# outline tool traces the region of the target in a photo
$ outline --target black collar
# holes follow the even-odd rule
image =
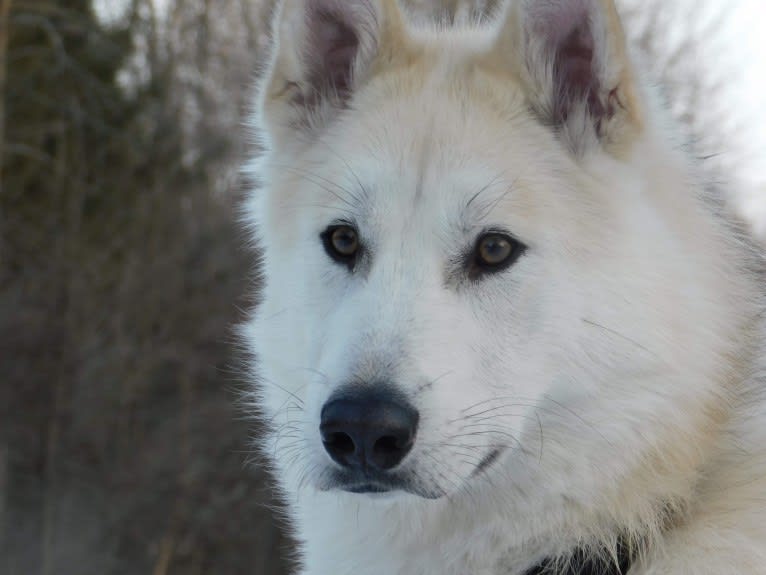
[[[617,564],[610,558],[588,552],[581,549],[576,550],[570,559],[562,562],[556,559],[546,559],[536,566],[526,572],[525,575],[627,575],[632,563],[632,558],[629,548],[624,542],[619,542],[617,548]]]

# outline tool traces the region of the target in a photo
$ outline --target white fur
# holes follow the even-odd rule
[[[518,575],[544,557],[563,556],[582,545],[611,552],[618,535],[630,535],[640,552],[630,575],[753,575],[766,570],[766,419],[760,317],[763,308],[752,255],[706,194],[696,166],[687,157],[620,41],[618,27],[599,31],[611,43],[599,51],[605,82],[620,82],[627,96],[601,133],[591,132],[586,110],[555,133],[531,109],[544,110],[546,64],[520,57],[519,35],[503,40],[522,21],[511,14],[495,28],[417,29],[396,20],[391,1],[351,0],[374,10],[353,12],[367,35],[355,67],[351,100],[341,104],[336,94],[308,109],[293,96],[303,83],[305,21],[287,29],[280,15],[274,59],[259,92],[254,121],[267,149],[250,167],[263,184],[248,206],[249,223],[263,255],[261,304],[243,332],[255,355],[256,406],[271,430],[261,450],[271,460],[298,540],[305,575]],[[423,489],[444,495],[435,501],[400,492],[380,498],[322,489],[332,462],[322,449],[318,414],[331,393],[350,380],[373,382],[383,379],[395,383],[421,412],[421,424],[413,451],[402,464],[420,477]],[[454,258],[487,226],[503,226],[527,244],[528,252],[509,270],[474,283],[462,276]],[[353,218],[373,254],[365,271],[353,274],[326,256],[318,235],[337,218]],[[608,26],[610,1],[571,0],[597,11],[599,25]],[[495,447],[503,447],[501,459],[478,476],[471,476],[478,462]],[[285,10],[301,11],[306,3],[331,4],[331,0],[288,0]],[[528,5],[554,7],[556,2],[526,0]]]

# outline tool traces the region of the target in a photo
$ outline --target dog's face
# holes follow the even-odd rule
[[[703,295],[713,280],[687,256],[668,223],[658,216],[663,199],[652,187],[663,178],[638,161],[643,115],[611,4],[585,1],[514,3],[498,30],[417,33],[406,28],[394,2],[299,0],[287,2],[280,17],[279,44],[261,96],[260,117],[270,148],[257,166],[266,185],[252,203],[264,256],[264,297],[248,335],[255,344],[260,378],[259,405],[274,431],[265,451],[274,457],[289,486],[368,497],[380,493],[435,498],[483,488],[502,478],[521,486],[543,468],[560,470],[549,490],[586,490],[613,480],[653,457],[668,433],[680,433],[706,416],[707,390],[683,384],[692,373],[709,374],[715,360],[701,353],[710,340],[686,328],[685,315],[704,312],[714,326],[721,318],[697,299],[682,296],[692,282]],[[679,408],[693,396],[701,405]]]

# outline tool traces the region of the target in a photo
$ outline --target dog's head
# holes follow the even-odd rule
[[[503,482],[527,493],[540,488],[572,498],[606,497],[606,487],[647,468],[652,473],[694,466],[703,433],[715,419],[722,360],[732,350],[734,315],[717,295],[728,286],[714,224],[696,201],[685,162],[657,128],[628,56],[618,16],[611,0],[528,0],[512,2],[492,26],[455,29],[412,28],[394,0],[286,0],[276,18],[274,55],[259,91],[255,117],[267,150],[253,166],[264,186],[253,196],[251,213],[263,255],[264,284],[261,304],[247,332],[257,355],[260,406],[273,431],[264,451],[275,458],[290,489],[308,488],[355,495],[389,492],[436,498]]]

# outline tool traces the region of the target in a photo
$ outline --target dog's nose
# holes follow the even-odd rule
[[[325,449],[333,460],[344,467],[351,469],[389,470],[399,464],[410,451],[414,443],[419,417],[416,410],[402,401],[378,396],[355,395],[332,399],[322,408],[320,431]]]

